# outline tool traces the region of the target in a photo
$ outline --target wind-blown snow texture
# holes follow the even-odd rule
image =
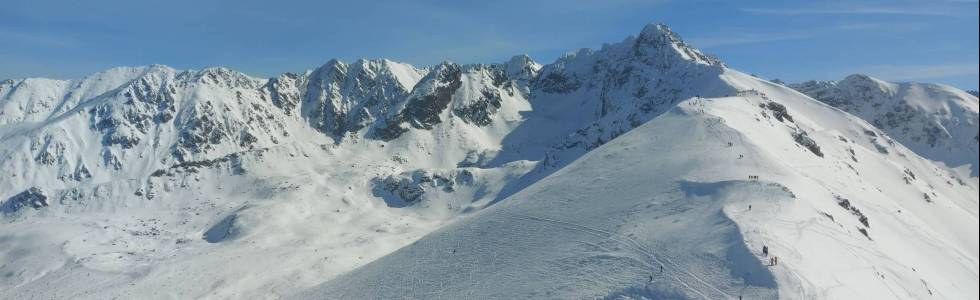
[[[312,71],[260,80],[223,67],[186,72],[163,66],[112,69],[78,80],[23,79],[0,82],[0,202],[0,298],[596,298],[953,298],[978,298],[977,178],[952,168],[976,163],[977,98],[952,88],[910,84],[902,89],[868,78],[888,93],[860,98],[861,107],[911,106],[910,118],[937,126],[949,135],[921,135],[933,131],[917,125],[906,130],[886,125],[903,123],[842,104],[855,102],[844,82],[793,86],[820,100],[728,68],[721,61],[688,46],[664,25],[654,24],[622,42],[568,54],[545,66],[521,55],[501,64],[460,65],[450,62],[423,68],[387,60],[331,61]],[[779,259],[775,267],[759,252],[764,245]]]

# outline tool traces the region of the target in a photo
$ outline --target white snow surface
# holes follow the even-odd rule
[[[688,46],[664,24],[650,24],[637,35],[596,50],[582,49],[544,66],[521,54],[501,64],[458,65],[449,61],[426,69],[379,58],[348,63],[332,60],[314,70],[262,80],[221,67],[184,71],[162,66],[111,69],[77,80],[19,79],[0,82],[0,228],[0,299],[235,299],[544,298],[548,299],[779,298],[797,299],[908,298],[978,299],[978,181],[959,168],[969,145],[935,154],[874,123],[869,116],[835,108],[793,90],[728,68],[721,61]],[[966,93],[945,87],[905,89],[920,109],[954,111],[953,117],[935,119],[948,129],[968,122],[976,133],[976,99],[953,105],[948,95]],[[760,252],[765,245],[780,261],[773,267]],[[955,112],[951,107],[972,109],[974,122]]]
[[[974,187],[945,184],[949,175],[915,155],[881,155],[863,134],[872,127],[860,120],[786,89],[731,70],[722,76],[736,86],[762,92],[733,97],[692,99],[679,103],[674,109],[583,156],[568,166],[477,215],[448,225],[385,257],[303,293],[298,298],[376,299],[397,298],[501,298],[608,298],[651,299],[674,298],[804,298],[808,299],[873,298],[976,298],[977,198]],[[767,102],[761,95],[786,105],[795,122],[779,122],[758,106]],[[809,132],[825,156],[820,158],[797,144],[791,136],[793,126]],[[837,203],[844,197],[868,219],[870,226],[863,226],[852,212]],[[911,184],[901,180],[906,165],[923,171]],[[760,251],[764,245],[779,261],[771,267]],[[922,192],[942,194],[932,204],[922,200]],[[911,153],[895,145],[894,152]]]
[[[977,177],[980,169],[978,145],[978,136],[980,105],[977,96],[947,85],[903,82],[899,83],[891,83],[865,75],[856,74],[839,81],[810,81],[790,86],[817,99],[865,119],[920,155],[951,167],[963,169],[968,176]]]

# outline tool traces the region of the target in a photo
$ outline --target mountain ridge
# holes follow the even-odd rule
[[[968,167],[969,176],[976,177],[980,164],[977,160],[978,154],[977,145],[978,112],[980,108],[977,98],[964,91],[944,85],[905,82],[899,83],[892,83],[861,74],[853,74],[840,81],[810,81],[789,86],[818,100],[836,107],[867,120],[919,154],[930,159],[942,162],[951,167]]]
[[[946,167],[933,164],[867,122],[796,91],[728,68],[723,62],[688,45],[664,24],[651,24],[621,42],[569,53],[544,66],[521,54],[499,64],[442,64],[420,68],[383,59],[327,62],[316,69],[264,79],[220,67],[184,72],[164,66],[110,69],[76,81],[12,80],[0,86],[0,168],[10,176],[0,182],[0,199],[4,199],[0,240],[17,241],[0,248],[0,257],[11,262],[0,267],[17,275],[0,278],[0,296],[55,298],[159,297],[194,298],[284,297],[317,286],[305,293],[332,295],[341,282],[387,278],[371,272],[379,266],[390,266],[393,275],[411,266],[387,264],[412,251],[446,250],[472,241],[464,228],[483,222],[495,223],[500,210],[556,204],[566,215],[530,210],[551,221],[578,215],[577,221],[613,220],[585,225],[602,231],[651,234],[662,225],[673,230],[657,233],[681,238],[684,232],[668,223],[686,209],[711,213],[690,215],[701,222],[687,223],[692,230],[705,230],[703,260],[685,258],[684,266],[700,266],[680,280],[657,281],[657,287],[642,287],[648,269],[631,269],[604,290],[568,289],[564,295],[627,296],[734,297],[738,284],[753,284],[752,295],[897,296],[886,287],[925,285],[925,289],[910,289],[907,295],[922,296],[935,284],[947,298],[972,295],[955,286],[970,283],[969,276],[951,279],[933,264],[946,266],[951,274],[968,274],[976,259],[976,184]],[[753,202],[757,207],[786,205],[784,224],[819,224],[820,231],[767,230],[769,223],[749,220],[731,194],[774,201]],[[814,242],[814,233],[861,245],[857,260],[829,261],[778,236],[798,236]],[[766,269],[755,253],[760,243],[781,245],[781,250],[798,253],[787,269]],[[825,294],[829,280],[844,280],[824,272],[823,263],[875,287],[864,293],[851,284],[838,294]],[[673,206],[659,212],[642,208],[649,193],[668,193],[661,204],[692,200],[705,206]],[[895,250],[902,234],[949,248],[949,252],[913,247],[909,255]],[[608,207],[592,207],[606,186],[636,182],[643,190],[620,186],[623,193]],[[440,295],[492,292],[522,297],[530,290],[465,288]],[[844,263],[884,268],[888,281],[847,268]],[[630,211],[662,217],[657,226],[629,216]],[[598,258],[625,255],[605,250],[607,242],[596,241]],[[452,257],[425,267],[440,270],[447,263],[469,264]],[[374,287],[383,294],[404,289],[405,285]],[[531,249],[511,262],[540,256],[542,252]],[[577,260],[583,253],[571,247],[558,249]],[[582,239],[557,232],[538,231],[555,238]],[[500,251],[524,250],[528,244],[514,243]],[[922,257],[968,262],[965,267]],[[733,265],[718,264],[730,249]],[[719,224],[720,235],[698,223]],[[843,254],[847,247],[814,248]],[[600,167],[607,158],[622,171]],[[512,278],[548,277],[529,272]],[[439,294],[429,286],[414,293]],[[705,283],[705,274],[726,284]],[[906,271],[912,263],[926,275]],[[640,244],[659,240],[630,237]],[[472,252],[462,258],[486,259]],[[644,187],[643,178],[657,179]],[[245,257],[250,264],[233,263]],[[747,271],[762,277],[738,275]],[[576,286],[572,280],[557,285]]]

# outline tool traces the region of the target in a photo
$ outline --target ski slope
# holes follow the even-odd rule
[[[796,91],[728,68],[721,60],[691,47],[664,24],[649,24],[636,35],[597,49],[581,49],[544,66],[520,54],[503,63],[462,65],[448,62],[422,68],[385,59],[331,60],[315,69],[263,79],[220,67],[183,71],[160,65],[116,68],[74,80],[24,79],[0,81],[0,257],[0,299],[80,299],[483,298],[859,298],[977,298],[977,178],[939,162],[865,116],[838,109]],[[916,103],[947,103],[948,99],[925,93]],[[774,267],[759,253],[765,245],[780,261]],[[942,154],[967,162],[959,150]],[[959,117],[942,120],[969,125]]]
[[[686,100],[674,109],[583,156],[566,167],[479,214],[447,226],[402,249],[311,290],[298,294],[296,298],[369,299],[549,298],[718,299],[744,297],[748,299],[937,298],[960,299],[977,298],[977,197],[972,187],[944,185],[944,175],[916,156],[881,155],[863,135],[873,128],[862,121],[791,91],[733,71],[724,75],[733,85],[760,90],[744,96]],[[795,125],[809,132],[826,156],[819,157],[795,143],[788,131],[789,124],[763,115],[759,105],[766,102],[762,95],[786,105]],[[899,163],[918,165],[917,183],[904,184]],[[852,212],[838,204],[838,197],[846,198],[870,220],[870,226],[863,226]],[[940,199],[928,204],[917,191],[921,184],[933,184]],[[764,245],[780,260],[771,267],[760,251]],[[862,177],[858,173],[874,173],[882,176]],[[859,161],[850,159],[850,148]],[[908,152],[898,145],[893,151]]]

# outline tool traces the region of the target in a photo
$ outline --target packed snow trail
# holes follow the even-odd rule
[[[831,108],[800,101],[798,94],[776,89],[767,99],[751,96],[697,100],[704,105],[680,104],[674,109],[583,156],[575,162],[480,213],[447,226],[394,253],[296,296],[300,298],[562,298],[739,298],[749,299],[792,298],[848,298],[872,295],[912,299],[934,294],[947,298],[972,297],[977,292],[961,288],[976,280],[975,266],[951,264],[947,261],[976,260],[968,249],[950,251],[932,245],[955,245],[958,241],[931,236],[937,225],[924,226],[911,211],[895,215],[897,207],[920,205],[901,179],[843,182],[832,178],[850,178],[839,170],[846,162],[856,169],[879,174],[901,174],[903,167],[881,157],[862,136],[869,126],[859,121],[827,123],[813,119],[853,118]],[[976,218],[945,201],[942,206],[921,208],[962,226],[975,226]],[[782,99],[794,121],[776,121],[766,103]],[[807,131],[824,155],[820,157],[794,140],[793,133]],[[768,267],[759,250],[765,245],[780,263]],[[886,158],[908,165],[921,164],[921,158],[899,156]],[[944,180],[944,174],[921,171],[917,180]],[[911,237],[932,242],[926,247],[896,243]],[[399,278],[425,278],[406,287]],[[857,221],[858,211],[870,220],[870,228]],[[844,124],[816,131],[813,124]],[[851,211],[842,207],[841,198],[849,198]],[[734,80],[753,80],[740,74],[730,74]],[[859,192],[868,190],[880,191],[881,197]],[[942,193],[969,193],[950,188]],[[861,160],[850,159],[851,148]],[[657,274],[662,264],[666,276]]]
[[[584,298],[628,295],[633,297],[734,298],[741,296],[754,299],[776,298],[777,293],[774,279],[746,246],[736,225],[722,213],[722,207],[730,200],[720,201],[689,195],[693,182],[666,180],[657,174],[684,174],[677,179],[703,177],[726,166],[707,167],[715,162],[735,160],[729,155],[712,155],[721,143],[705,136],[707,123],[699,118],[676,117],[684,122],[645,125],[639,133],[629,133],[523,191],[477,215],[442,229],[405,248],[303,295],[310,297],[345,298],[429,297],[454,298],[468,295],[478,298]],[[704,185],[741,189],[762,184],[751,182],[728,181]],[[679,150],[689,154],[691,159],[647,159],[645,154],[666,155]],[[495,258],[478,269],[458,269],[462,262]],[[678,137],[673,144],[651,143],[651,137],[662,137],[668,132]],[[420,276],[426,280],[420,285],[389,284],[400,278],[415,278]],[[389,283],[377,288],[362,289],[362,284],[379,281]],[[473,275],[475,282],[453,276],[460,273]],[[441,294],[419,294],[423,291],[439,290]],[[395,263],[415,260],[420,263],[408,265]],[[449,255],[432,255],[437,252],[456,253]],[[659,275],[659,266],[664,266],[664,276]],[[737,269],[726,267],[735,261]]]
[[[873,116],[854,117],[788,88],[728,68],[718,59],[692,48],[663,24],[649,24],[637,35],[595,50],[582,49],[543,66],[522,55],[504,63],[460,65],[449,62],[421,69],[379,58],[346,63],[334,60],[307,72],[261,79],[221,67],[182,71],[163,66],[112,69],[77,80],[23,79],[0,82],[0,232],[0,298],[89,299],[130,298],[280,298],[320,284],[306,296],[343,295],[359,298],[591,298],[912,298],[977,299],[978,295],[978,197],[976,180],[920,156],[956,164],[976,160],[976,143],[932,156],[927,148],[907,147],[888,136],[902,128],[875,128]],[[976,100],[951,87],[912,86],[895,100],[927,108],[920,116],[962,106],[963,110],[915,124],[954,128],[950,146],[976,135]],[[766,246],[781,260],[777,266],[766,267],[758,251]],[[869,99],[868,106],[888,105],[889,97]]]
[[[621,244],[631,247],[635,251],[640,253],[650,258],[655,261],[657,265],[651,264],[642,260],[639,261],[652,269],[657,269],[657,266],[668,266],[667,272],[680,271],[682,275],[687,275],[699,283],[728,298],[732,298],[732,296],[706,282],[680,265],[675,264],[667,257],[660,258],[655,254],[631,238],[607,231],[591,227],[568,222],[545,218],[529,216],[524,216],[525,219],[557,225],[566,229],[583,231],[612,240]],[[717,298],[708,296],[707,293],[688,284],[683,280],[673,275],[668,275],[678,283],[695,293],[707,299],[712,299]]]

